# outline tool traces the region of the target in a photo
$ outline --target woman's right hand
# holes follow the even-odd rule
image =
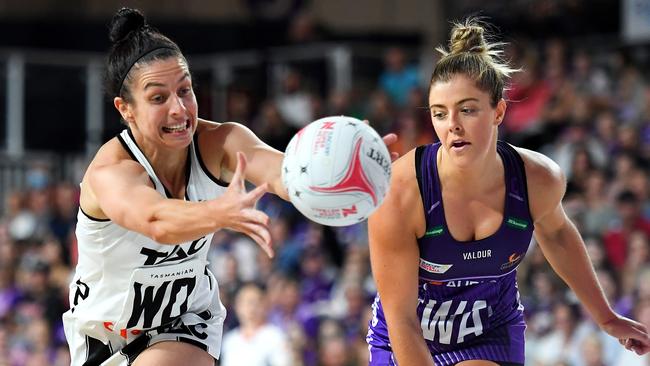
[[[644,355],[650,351],[650,341],[646,327],[642,324],[633,320],[615,314],[615,317],[598,326],[603,330],[620,341],[618,342],[627,349],[635,352],[639,355]]]
[[[245,155],[241,152],[237,152],[237,166],[234,174],[225,194],[217,202],[226,207],[223,227],[245,234],[255,241],[265,252],[269,257],[273,257],[274,253],[272,247],[270,232],[268,227],[269,219],[265,213],[255,208],[256,202],[268,191],[268,183],[264,183],[248,193],[245,187],[245,173],[247,162]]]

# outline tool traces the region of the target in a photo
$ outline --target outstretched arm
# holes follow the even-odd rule
[[[286,200],[290,199],[282,182],[281,175],[281,168],[284,155],[283,153],[271,147],[262,141],[248,128],[238,123],[229,122],[219,125],[220,132],[225,136],[223,143],[224,156],[220,166],[226,170],[221,174],[227,176],[229,172],[233,172],[237,164],[235,152],[240,151],[245,155],[248,161],[247,180],[257,186],[267,183],[269,188],[268,191]]]
[[[221,136],[225,136],[223,142],[224,156],[220,166],[227,170],[221,175],[228,175],[228,171],[234,171],[236,163],[233,152],[237,151],[241,151],[246,155],[248,162],[247,179],[256,186],[266,183],[269,185],[269,192],[273,193],[286,200],[289,200],[289,196],[282,182],[281,175],[281,169],[284,153],[271,147],[258,138],[250,129],[238,123],[228,122],[219,126]],[[389,134],[383,137],[383,141],[387,145],[394,143],[397,139],[396,134]],[[391,157],[393,160],[397,158],[397,153],[392,153]]]
[[[574,292],[600,327],[609,334],[619,339],[624,339],[626,347],[642,354],[650,351],[650,341],[644,325],[620,316],[611,309],[597,279],[583,241],[577,229],[569,219],[563,209],[561,201],[565,191],[565,180],[558,166],[549,159],[539,154],[527,151],[522,154],[525,158],[529,192],[535,192],[530,195],[531,212],[535,222],[535,237],[542,251],[554,270]],[[536,192],[545,192],[537,195]]]
[[[238,164],[232,181],[224,195],[216,199],[199,202],[190,202],[162,197],[153,187],[147,174],[139,164],[130,159],[113,159],[111,152],[102,151],[91,165],[85,177],[82,185],[81,206],[84,211],[99,218],[108,218],[119,225],[147,236],[162,244],[176,244],[195,239],[223,228],[233,229],[249,236],[259,244],[268,254],[272,255],[267,215],[260,211],[254,209],[255,202],[265,193],[267,185],[263,185],[250,192],[246,192],[244,185],[246,162],[244,154],[238,154]]]

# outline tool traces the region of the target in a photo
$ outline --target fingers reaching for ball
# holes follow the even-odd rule
[[[393,133],[388,133],[382,137],[384,144],[388,147],[397,142],[398,138],[397,134]],[[391,151],[390,154],[391,161],[395,161],[398,157],[399,159],[399,155],[397,152]],[[363,120],[363,122],[369,125],[370,125],[369,121],[367,120]]]
[[[248,236],[258,244],[265,252],[269,257],[273,257],[272,241],[269,229],[269,217],[263,212],[255,209],[256,202],[268,191],[268,183],[265,183],[248,192],[246,190],[245,181],[247,162],[245,155],[241,152],[237,152],[237,159],[238,163],[235,172],[226,192],[220,199],[220,207],[222,210],[221,218],[224,222],[223,227],[239,232]]]

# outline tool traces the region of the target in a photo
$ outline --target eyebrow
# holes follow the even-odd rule
[[[461,100],[456,103],[456,105],[459,105],[469,101],[479,102],[480,101],[476,98],[473,98],[469,97],[471,98],[466,98]],[[441,108],[445,108],[447,107],[441,104],[434,104],[429,106],[429,109],[436,107]]]
[[[155,82],[148,82],[144,87],[145,92],[148,88],[153,87],[164,87],[165,85],[161,83]],[[184,72],[184,73],[180,79],[176,82],[179,83],[186,79],[190,77],[189,72]]]

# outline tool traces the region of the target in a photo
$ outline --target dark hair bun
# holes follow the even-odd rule
[[[146,26],[144,15],[139,10],[123,7],[112,18],[110,25],[109,38],[112,43],[117,43],[127,38],[130,33],[138,30]]]

